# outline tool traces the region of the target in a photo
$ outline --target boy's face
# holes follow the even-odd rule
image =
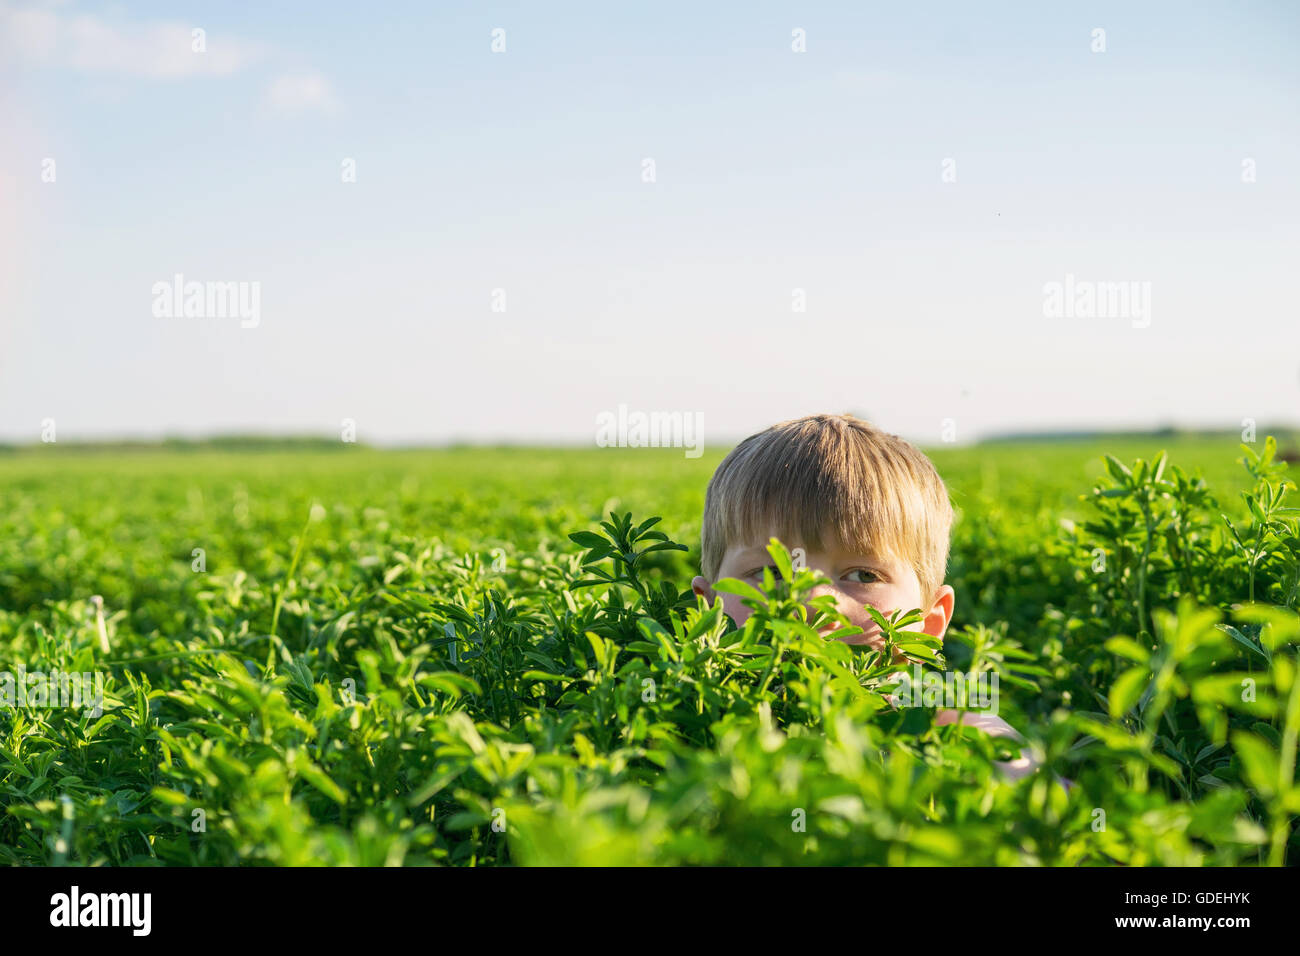
[[[805,547],[805,565],[821,572],[830,582],[816,586],[812,596],[833,595],[839,611],[853,624],[863,629],[864,633],[847,639],[847,643],[880,645],[881,640],[878,628],[863,606],[870,605],[887,616],[893,611],[920,608],[924,616],[923,621],[912,627],[941,638],[951,618],[955,597],[952,587],[943,584],[933,597],[923,597],[917,574],[907,562],[888,555],[855,553],[838,550],[812,550],[794,541],[786,544],[788,548]],[[772,534],[757,542],[731,546],[724,552],[717,578],[736,578],[761,586],[764,567],[774,566],[765,544]],[[737,595],[721,594],[724,610],[740,628],[752,612]],[[692,582],[694,592],[712,602],[716,596],[707,579],[698,575]]]

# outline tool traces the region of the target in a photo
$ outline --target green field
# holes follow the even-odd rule
[[[1015,784],[993,770],[1003,745],[975,731],[933,727],[929,710],[892,711],[881,697],[893,669],[867,650],[823,641],[798,617],[799,575],[741,630],[683,593],[697,571],[704,488],[724,449],[693,460],[672,449],[216,450],[204,447],[117,451],[53,447],[0,453],[0,671],[103,673],[103,713],[12,700],[0,707],[0,860],[17,864],[848,864],[1245,865],[1296,863],[1300,790],[1294,782],[1300,687],[1295,678],[1300,542],[1280,468],[1244,468],[1236,436],[990,444],[929,450],[957,507],[949,577],[958,599],[940,666],[1001,675],[1001,714],[1025,735],[1048,766]],[[688,547],[585,566],[571,532],[598,531],[613,511]],[[1105,465],[1106,453],[1129,465],[1169,452],[1163,473]],[[617,583],[574,588],[600,567]]]

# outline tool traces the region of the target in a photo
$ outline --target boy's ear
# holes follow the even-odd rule
[[[692,581],[692,589],[695,595],[705,597],[708,602],[712,605],[714,598],[713,591],[707,579],[702,576],[696,575]]]
[[[940,587],[933,603],[922,622],[922,630],[926,633],[936,637],[942,638],[951,620],[955,603],[955,593],[953,588],[945,584]]]

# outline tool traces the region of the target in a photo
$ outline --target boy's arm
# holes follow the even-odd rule
[[[1019,741],[1023,739],[1017,731],[998,716],[986,713],[967,711],[962,722],[962,726],[978,728],[993,736],[1009,736]],[[1023,751],[1016,759],[1011,761],[995,761],[995,765],[1006,778],[1013,781],[1033,773],[1041,764],[1031,755],[1026,757]],[[940,709],[936,712],[935,725],[940,726],[948,725],[956,722],[960,712],[952,709]],[[1057,777],[1068,794],[1073,785],[1072,781]],[[884,695],[895,708],[898,701],[891,695]]]
[[[961,725],[967,727],[975,727],[993,736],[1006,736],[1021,740],[1019,733],[997,715],[985,713],[967,711]],[[1016,780],[1033,772],[1040,764],[1030,756],[1025,756],[1023,750],[1020,756],[1012,761],[994,763],[1009,780]],[[956,723],[960,712],[952,709],[943,709],[936,712],[935,725],[940,726]]]

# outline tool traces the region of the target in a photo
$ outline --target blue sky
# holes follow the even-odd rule
[[[700,414],[708,441],[722,443],[801,413],[854,410],[907,437],[934,443],[949,419],[960,441],[1007,429],[1300,421],[1300,310],[1294,288],[1300,249],[1300,8],[1285,3],[1209,4],[602,4],[0,3],[0,440],[37,440],[48,417],[64,438],[250,431],[336,433],[346,417],[369,442],[475,440],[593,441],[597,415],[619,407]],[[259,283],[257,327],[223,316],[158,318],[151,287],[180,273],[188,280]],[[1146,283],[1149,316],[1048,317],[1043,287],[1065,280]],[[792,30],[806,31],[806,53],[792,51]],[[342,182],[343,160],[355,160],[356,182]],[[205,52],[191,50],[193,28],[204,29]],[[491,51],[495,28],[505,30],[505,52]]]

